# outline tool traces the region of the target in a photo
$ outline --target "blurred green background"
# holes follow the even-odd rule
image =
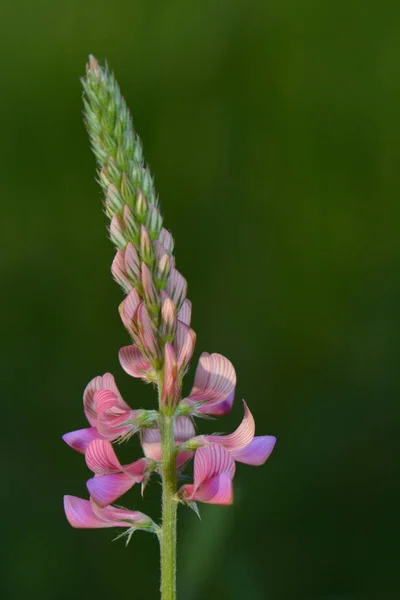
[[[239,466],[235,482],[236,502],[231,508],[203,507],[201,523],[190,510],[180,510],[178,582],[181,600],[234,600],[400,598],[398,507],[399,418],[398,349],[400,334],[400,38],[400,5],[393,1],[206,0],[202,2],[126,0],[3,2],[0,10],[1,88],[1,299],[3,442],[2,599],[158,599],[158,550],[155,538],[138,533],[126,550],[121,540],[112,544],[113,530],[79,532],[69,527],[62,511],[62,494],[84,495],[88,472],[82,458],[61,442],[62,433],[85,426],[81,403],[83,388],[93,376],[110,370],[131,405],[151,407],[152,392],[120,369],[116,351],[129,341],[116,312],[123,295],[108,273],[114,250],[107,239],[94,161],[82,122],[80,78],[89,52],[110,63],[125,95],[156,179],[166,224],[175,237],[178,266],[187,279],[194,308],[193,327],[198,333],[197,351],[222,352],[232,360],[238,373],[237,398],[233,412],[217,424],[205,423],[202,430],[230,431],[241,419],[240,397],[248,400],[257,422],[257,432],[275,434],[279,441],[269,462],[262,468]],[[142,501],[136,488],[125,503],[157,517],[160,488],[155,480]]]

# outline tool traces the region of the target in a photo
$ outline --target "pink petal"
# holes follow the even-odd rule
[[[118,389],[115,383],[114,377],[109,373],[104,374],[106,375],[96,377],[90,381],[85,389],[83,397],[84,409],[85,414],[90,424],[94,427],[96,426],[97,414],[96,407],[94,401],[94,396],[95,392],[104,389],[109,390],[115,394],[117,398],[122,399]]]
[[[187,298],[183,303],[181,308],[178,314],[178,319],[183,323],[188,326],[190,326],[191,321],[192,305],[191,301]]]
[[[156,461],[161,461],[161,451],[160,432],[158,428],[147,428],[141,431],[141,443],[144,455],[149,458]]]
[[[142,482],[144,478],[149,467],[149,463],[152,463],[146,458],[141,458],[127,465],[123,465],[122,468],[123,472],[127,475],[136,483]]]
[[[194,386],[187,400],[194,403],[204,401],[203,405],[197,408],[199,412],[212,415],[220,415],[225,414],[230,411],[233,402],[236,382],[236,374],[232,363],[222,355],[215,353],[211,355],[207,353],[203,353],[200,357],[195,376]]]
[[[93,513],[92,507],[90,501],[73,496],[66,495],[64,498],[64,508],[67,519],[71,526],[75,528],[100,528],[113,527],[114,523],[100,518]]]
[[[106,474],[120,472],[122,467],[117,457],[111,444],[108,440],[100,439],[96,439],[89,444],[85,454],[86,463],[90,470],[97,474]]]
[[[144,525],[142,524],[150,523],[150,520],[148,516],[138,511],[131,511],[125,508],[120,508],[112,506],[107,506],[103,508],[96,506],[95,503],[92,503],[92,508],[93,512],[101,518],[107,520],[112,521],[118,525],[115,526],[125,526],[119,521],[127,521],[131,525],[135,523]]]
[[[133,411],[124,401],[122,398],[116,396],[112,391],[103,389],[95,392],[93,398],[97,414],[97,429],[103,436],[111,440],[114,440],[128,433],[132,428],[132,424],[124,425],[129,421],[133,420],[137,411]]]
[[[129,527],[136,523],[143,525],[150,522],[150,518],[140,512],[109,506],[103,508],[98,506],[92,501],[85,500],[74,496],[65,495],[64,498],[64,507],[67,518],[72,527],[79,528],[98,528],[121,527]]]
[[[273,436],[256,436],[247,446],[239,449],[229,449],[230,453],[234,460],[240,462],[251,465],[258,466],[264,464],[269,457],[273,450],[277,439]]]
[[[150,371],[154,373],[150,363],[142,354],[139,348],[135,345],[130,345],[120,349],[119,356],[120,364],[126,373],[134,377],[146,380],[148,379],[148,375]]]
[[[212,443],[220,444],[229,450],[234,450],[242,448],[249,445],[252,440],[253,440],[255,432],[255,424],[254,419],[245,401],[243,401],[244,407],[244,416],[241,424],[232,434],[226,435],[208,435],[202,436],[208,441]]]
[[[119,473],[117,474],[107,474],[93,477],[87,481],[87,488],[94,501],[101,506],[105,506],[111,504],[130,489],[132,488],[136,481],[124,473]]]
[[[67,444],[75,450],[81,453],[85,453],[88,446],[93,440],[98,439],[102,439],[102,437],[95,427],[90,427],[92,428],[87,428],[70,432],[63,435],[62,438]]]
[[[232,479],[228,473],[224,472],[219,475],[213,477],[200,486],[194,493],[192,499],[195,501],[199,501],[205,503],[221,505],[230,505],[233,501],[233,490]]]
[[[196,451],[194,461],[194,485],[196,489],[207,480],[222,473],[228,473],[231,478],[233,478],[235,471],[235,462],[231,455],[223,446],[213,444],[209,446],[200,448]]]
[[[196,336],[195,332],[182,322],[178,320],[177,325],[176,336],[174,342],[174,347],[177,357],[178,370],[184,370],[188,365],[192,357],[194,351],[196,340]]]

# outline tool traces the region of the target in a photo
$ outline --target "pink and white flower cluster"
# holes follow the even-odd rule
[[[83,399],[84,411],[90,427],[65,434],[62,439],[72,448],[84,454],[87,465],[94,475],[87,481],[90,501],[72,496],[65,496],[65,511],[71,526],[81,528],[114,527],[149,527],[152,521],[142,513],[110,506],[137,483],[141,483],[143,488],[152,472],[161,470],[161,438],[157,423],[157,411],[134,410],[123,400],[112,375],[108,373],[92,380],[85,390]],[[179,501],[187,503],[198,502],[227,505],[233,502],[233,481],[236,461],[255,466],[263,464],[272,452],[276,441],[274,436],[255,436],[255,421],[247,405],[244,401],[244,417],[237,430],[228,435],[195,435],[194,420],[197,416],[219,416],[230,412],[233,403],[236,381],[236,375],[231,362],[220,354],[202,354],[196,371],[193,388],[187,397],[177,402],[175,392],[180,389],[179,374],[183,364],[187,367],[187,362],[179,363],[175,358],[183,353],[179,341],[167,348],[164,371],[164,391],[161,396],[161,402],[176,402],[175,439],[177,455],[176,465],[179,475],[194,455],[193,483],[182,485],[178,492]],[[122,348],[119,358],[125,371],[135,377],[152,378],[152,366],[143,355],[137,345]],[[127,438],[139,431],[144,457],[126,465],[121,465],[111,442]],[[191,318],[187,317],[186,324],[178,321],[178,328],[189,328]],[[177,337],[187,343],[187,332],[181,338]],[[172,357],[167,359],[169,351]]]

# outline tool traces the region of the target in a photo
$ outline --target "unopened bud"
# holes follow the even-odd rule
[[[112,263],[111,270],[113,276],[116,282],[122,287],[125,292],[129,292],[131,290],[132,286],[128,278],[126,273],[125,268],[124,250],[119,249]]]
[[[120,316],[123,323],[126,328],[133,338],[137,332],[137,316],[136,314],[141,301],[140,295],[136,289],[132,289],[128,294],[124,301],[120,304],[119,309]]]
[[[173,267],[169,276],[166,287],[166,291],[175,304],[178,311],[179,311],[186,297],[187,289],[187,283],[183,276]]]
[[[177,362],[178,368],[181,373],[185,372],[193,355],[196,342],[196,334],[193,329],[192,329],[178,320],[177,323],[176,335],[174,341],[174,347],[177,358]]]
[[[162,218],[160,213],[158,207],[153,204],[149,204],[147,213],[146,218],[146,226],[149,232],[151,239],[154,240],[158,238],[162,225]]]
[[[118,215],[114,215],[111,220],[109,229],[110,237],[112,241],[117,247],[121,249],[125,247],[126,243],[124,228],[123,223],[121,219]]]
[[[107,190],[105,201],[105,206],[107,215],[111,218],[122,209],[123,205],[123,201],[120,195],[118,190],[114,184],[109,184]]]
[[[172,267],[173,257],[170,257],[162,244],[157,240],[153,242],[153,246],[155,257],[155,276],[157,281],[161,287],[165,287],[165,285]]]
[[[135,219],[132,210],[126,203],[123,210],[123,219],[125,230],[125,235],[127,239],[137,244],[139,240],[139,228],[138,224]]]
[[[152,275],[149,269],[146,264],[142,261],[141,268],[141,279],[143,290],[145,300],[148,307],[153,309],[159,306],[159,298],[158,293],[154,284]]]
[[[140,188],[136,188],[136,202],[135,213],[137,218],[139,222],[144,223],[146,217],[148,206],[143,192]]]
[[[144,262],[149,266],[153,265],[154,259],[154,255],[150,238],[147,229],[141,224],[140,231],[140,256],[143,262]]]
[[[133,244],[129,242],[125,250],[125,269],[128,276],[134,284],[141,280],[141,275],[140,262],[138,254]]]
[[[180,392],[178,381],[178,373],[176,357],[174,350],[171,344],[167,343],[165,346],[164,355],[164,375],[162,392],[161,397],[161,402],[171,407],[177,406],[176,405],[179,400]]]
[[[138,308],[136,313],[138,333],[138,340],[143,352],[153,365],[161,359],[161,351],[153,327],[151,319],[145,306],[142,302]]]
[[[172,342],[175,336],[176,328],[176,310],[175,305],[169,297],[164,291],[161,291],[161,324],[160,331],[163,338],[170,342]]]

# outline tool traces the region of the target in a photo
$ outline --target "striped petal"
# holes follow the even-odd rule
[[[187,289],[187,283],[185,279],[177,269],[173,268],[171,271],[167,281],[166,290],[167,293],[170,297],[177,307],[177,310],[179,310],[183,303],[186,297]]]
[[[122,467],[109,440],[97,439],[90,443],[86,451],[85,456],[86,463],[90,470],[96,474],[102,475],[104,474],[117,473],[122,471]]]
[[[125,425],[128,422],[133,421],[137,412],[132,410],[122,399],[117,397],[111,390],[103,390],[96,391],[93,398],[97,414],[97,420],[96,422],[98,431],[105,437],[111,440],[115,440],[119,437],[126,435],[132,428],[132,424]]]
[[[222,473],[227,473],[232,479],[235,473],[235,461],[227,450],[222,446],[214,444],[209,446],[198,449],[195,454],[194,463],[194,485],[196,489],[207,480]]]
[[[154,374],[154,372],[149,361],[144,356],[136,345],[129,345],[131,346],[126,346],[120,349],[119,354],[119,360],[121,365],[125,372],[133,377],[143,379],[147,381],[149,380],[149,374]]]
[[[109,506],[102,508],[87,500],[73,496],[66,495],[64,498],[64,509],[68,520],[72,527],[77,528],[98,528],[121,527],[130,527],[134,524],[146,525],[151,523],[150,518],[140,512]]]
[[[273,436],[256,436],[248,445],[242,448],[229,450],[234,460],[240,462],[255,466],[263,465],[269,457],[273,450],[277,439]]]
[[[104,389],[110,390],[123,404],[125,404],[115,383],[114,377],[109,373],[107,373],[102,376],[98,376],[91,380],[85,389],[83,397],[84,409],[85,414],[90,424],[94,427],[96,426],[97,414],[96,407],[94,401],[94,394],[98,391]]]
[[[193,501],[199,501],[205,503],[221,505],[230,505],[233,501],[233,488],[232,479],[229,474],[224,472],[219,475],[215,476],[208,480],[197,489],[191,489],[192,493],[190,497],[186,496],[187,499]],[[183,496],[187,490],[183,489]]]
[[[236,374],[233,365],[228,359],[221,355],[216,353],[210,355],[204,352],[200,357],[198,366],[196,371],[193,389],[186,400],[191,403],[204,403],[197,407],[198,412],[211,415],[223,415],[230,411],[233,403],[236,381]]]
[[[87,487],[90,494],[93,499],[98,505],[103,506],[111,504],[133,487],[136,481],[124,473],[119,473],[117,474],[107,474],[93,477],[87,481]]]
[[[92,507],[90,501],[73,496],[68,496],[64,496],[64,508],[67,519],[71,526],[75,528],[105,528],[114,526],[114,522],[105,520],[100,518],[93,513]]]
[[[243,399],[244,411],[244,416],[242,421],[238,428],[231,434],[227,435],[206,435],[201,437],[211,443],[220,444],[222,445],[230,451],[243,448],[249,445],[254,438],[255,430],[255,421],[245,401]]]
[[[81,453],[85,453],[87,448],[92,441],[98,439],[102,439],[102,436],[95,427],[90,427],[92,428],[87,428],[70,432],[63,435],[62,438],[70,447],[77,451]]]
[[[183,323],[188,326],[190,326],[191,320],[192,308],[192,304],[190,300],[189,299],[185,299],[179,312],[177,316],[179,320]]]

